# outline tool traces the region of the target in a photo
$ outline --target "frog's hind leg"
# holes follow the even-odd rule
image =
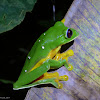
[[[68,76],[67,75],[59,76],[59,73],[57,72],[53,72],[55,73],[45,73],[46,77],[50,77],[52,79],[51,84],[55,86],[57,88],[62,88],[63,86],[63,84],[58,81],[67,81],[68,80]],[[54,79],[53,80],[53,78],[54,78]]]
[[[48,72],[45,73],[36,80],[34,80],[36,81],[28,85],[26,85],[26,87],[23,86],[22,88],[31,87],[42,84],[51,84],[57,88],[59,88],[59,89],[63,87],[63,84],[58,81],[67,81],[68,80],[68,76],[67,75],[59,76],[59,73],[58,72],[50,73],[46,73]]]
[[[43,77],[41,77],[43,78],[38,81],[40,84],[48,84],[49,83],[53,85],[57,88],[62,88],[63,86],[63,84],[58,81],[67,81],[68,80],[68,76],[67,75],[59,76],[59,73],[58,72],[50,73],[46,73],[48,72],[44,73]]]
[[[68,76],[67,75],[61,76],[60,77],[58,72],[50,73],[46,73],[48,72],[45,73],[35,81],[36,82],[32,84],[48,84],[49,83],[53,85],[57,88],[61,88],[64,86],[58,81],[67,81],[68,80]],[[55,68],[53,69],[58,68],[60,67],[66,63],[66,62],[65,58],[64,60],[58,60],[58,61],[53,59],[49,59],[47,62],[50,64],[50,68]],[[46,62],[45,61],[45,63],[46,63]]]

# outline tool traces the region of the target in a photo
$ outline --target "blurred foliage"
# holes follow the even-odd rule
[[[25,16],[26,12],[28,12],[32,11],[33,8],[37,0],[0,0],[0,33],[3,33],[4,32],[12,29],[16,26],[20,24],[23,20]]]

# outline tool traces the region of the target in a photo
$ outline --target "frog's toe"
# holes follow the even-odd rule
[[[63,86],[63,84],[58,81],[60,80],[56,79],[55,78],[55,83],[56,83],[55,87],[61,89]]]
[[[58,83],[58,87],[59,89],[63,88],[63,84],[62,83]]]
[[[69,64],[67,69],[69,70],[67,71],[72,71],[73,70],[73,66],[70,64]]]
[[[73,70],[73,66],[70,64],[65,63],[64,65],[67,69],[68,71],[72,71]]]
[[[68,80],[68,76],[66,75],[62,75],[64,76],[59,76],[59,80],[62,81],[67,81]]]
[[[63,87],[63,84],[58,81],[67,81],[68,80],[68,76],[66,75],[62,75],[64,76],[59,76],[59,78],[56,78],[55,83],[56,81],[57,85],[56,87],[60,89]]]

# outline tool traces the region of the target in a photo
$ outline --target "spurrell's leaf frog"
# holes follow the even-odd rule
[[[24,66],[18,79],[13,85],[13,89],[19,89],[31,87],[41,84],[51,84],[55,86],[57,88],[62,88],[62,84],[58,81],[66,81],[68,80],[68,76],[67,75],[61,76],[59,76],[58,72],[50,73],[46,72],[51,69],[55,69],[59,68],[64,65],[69,71],[72,70],[73,67],[68,62],[68,57],[74,55],[73,51],[71,50],[65,51],[67,52],[61,53],[59,52],[61,48],[61,46],[75,39],[79,34],[75,29],[69,28],[64,25],[64,20],[66,19],[64,19],[61,21],[56,22],[54,26],[50,27],[49,29],[40,36],[34,44],[32,48],[27,56]]]

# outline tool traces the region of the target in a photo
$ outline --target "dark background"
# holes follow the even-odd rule
[[[19,25],[17,26],[13,29],[2,34],[0,34],[0,78],[10,80],[16,81],[20,73],[25,61],[27,55],[32,46],[39,36],[56,22],[53,19],[53,12],[52,7],[53,9],[53,4],[55,4],[56,11],[55,14],[56,21],[61,20],[62,20],[70,6],[73,0],[61,0],[53,2],[54,0],[37,0],[37,2],[34,7],[32,11],[32,12],[28,13],[30,12],[26,13],[26,15],[24,21]],[[23,100],[25,98],[26,94],[29,89],[26,89],[14,91],[12,85],[10,84],[5,84],[0,82],[0,97],[10,97],[10,100],[22,99]]]

